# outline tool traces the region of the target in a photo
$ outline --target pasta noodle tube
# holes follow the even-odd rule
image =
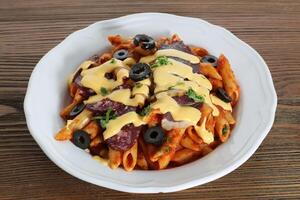
[[[208,77],[213,78],[218,80],[222,80],[222,77],[221,76],[216,69],[216,68],[211,65],[212,64],[206,63],[201,63],[200,66],[200,72],[204,75]]]
[[[203,57],[209,54],[207,50],[203,48],[199,47],[191,47],[191,50],[193,54],[198,56]]]
[[[68,120],[67,125],[58,132],[55,137],[56,140],[67,140],[72,138],[72,135],[75,130],[81,129],[87,125],[90,121],[92,116],[92,112],[86,109],[83,110],[83,111],[72,120]]]
[[[227,93],[232,99],[232,105],[235,105],[237,102],[239,98],[240,92],[239,87],[236,80],[233,72],[230,65],[228,60],[227,59],[224,55],[221,55],[218,60],[218,64],[217,68],[223,79],[224,88]]]
[[[102,141],[100,137],[96,137],[93,139],[92,140],[90,144],[90,147],[94,147],[101,143]]]
[[[97,136],[100,131],[100,127],[97,123],[96,121],[94,121],[90,122],[86,127],[85,126],[83,130],[85,131],[90,135],[91,139],[93,139]]]
[[[141,149],[147,162],[148,168],[153,169],[158,169],[158,167],[157,162],[152,162],[150,158],[152,154],[153,151],[154,153],[154,147],[149,145],[150,144],[145,144],[145,143],[142,138],[143,137],[139,137],[138,141],[139,143],[139,147],[141,147]]]
[[[202,152],[202,156],[204,156],[208,154],[214,150],[210,147],[209,146],[205,146],[202,151],[201,154]]]
[[[67,106],[60,112],[60,116],[65,119],[67,119],[70,113],[75,106],[83,101],[83,97],[80,94],[80,90],[77,90],[76,92],[73,100],[72,103]]]
[[[99,57],[100,64],[102,64],[106,62],[112,58],[112,54],[110,53],[106,53],[102,54],[100,58]]]
[[[172,44],[174,42],[180,42],[181,40],[179,36],[177,35],[179,34],[173,34],[171,40]]]
[[[108,160],[109,158],[108,165],[111,169],[115,169],[121,164],[122,160],[122,152],[120,151],[115,150],[111,148],[109,148],[108,155]]]
[[[138,151],[137,160],[137,166],[144,170],[147,170],[148,168],[148,164],[146,159],[142,151]]]
[[[162,115],[160,113],[159,109],[155,109],[151,111],[151,112],[145,119],[147,122],[148,126],[152,127],[153,126],[154,126],[159,123],[160,123],[160,122],[162,119]]]
[[[200,144],[193,141],[188,135],[184,135],[182,138],[182,140],[180,142],[181,146],[186,147],[184,148],[190,149],[194,151],[201,151],[204,145],[204,143]]]
[[[208,114],[207,120],[205,126],[207,130],[214,134],[214,130],[215,124],[216,123],[215,119],[212,115],[211,113],[209,116]]]
[[[224,111],[224,116],[230,125],[235,124],[236,121],[235,120],[231,112],[229,111]]]
[[[221,142],[225,142],[228,138],[230,133],[230,126],[227,120],[221,115],[216,119],[215,129],[221,141]]]
[[[164,155],[158,159],[158,163],[159,169],[165,169],[167,167],[171,160],[172,155],[173,157],[174,152],[170,153],[172,154]]]
[[[223,88],[223,84],[222,80],[215,79],[213,78],[208,78],[212,85],[214,91],[215,90],[218,88]]]
[[[122,161],[124,169],[127,171],[132,171],[134,168],[137,162],[137,160],[138,146],[137,141],[131,148],[123,153],[123,157]]]
[[[158,161],[160,157],[170,154],[172,154],[176,149],[179,144],[183,134],[185,130],[183,129],[172,129],[166,133],[167,137],[167,139],[160,148],[155,154],[150,156],[150,160],[153,162]]]
[[[201,152],[190,150],[192,149],[183,148],[185,149],[182,149],[178,151],[176,151],[174,156],[172,157],[171,161],[177,163],[175,164],[181,165],[191,161],[196,158],[196,157],[200,155]]]
[[[202,144],[203,142],[202,138],[200,138],[196,131],[195,131],[193,126],[189,126],[191,127],[188,127],[186,131],[189,137],[195,142],[199,144]]]
[[[212,112],[213,110],[208,104],[204,103],[203,103],[202,107],[200,109],[201,113],[201,117],[199,122],[198,123],[198,124],[202,124],[203,120],[209,116]]]

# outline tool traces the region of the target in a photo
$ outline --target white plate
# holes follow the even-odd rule
[[[35,67],[29,82],[24,104],[24,108],[28,127],[34,138],[49,158],[61,168],[72,175],[88,182],[101,186],[125,192],[146,193],[171,192],[185,189],[206,183],[226,175],[241,165],[254,153],[268,133],[273,123],[277,102],[277,98],[270,73],[266,64],[259,54],[248,45],[240,40],[231,33],[225,29],[211,24],[201,19],[191,18],[159,13],[141,13],[104,21],[98,22],[86,28],[73,33],[44,56]],[[121,169],[112,170],[92,159],[90,155],[76,147],[69,142],[59,142],[54,139],[54,135],[65,124],[59,115],[60,110],[66,103],[68,98],[66,84],[68,75],[75,70],[80,63],[94,54],[102,52],[109,47],[107,36],[111,34],[118,34],[126,36],[133,36],[139,33],[145,33],[155,37],[177,33],[185,43],[203,47],[207,49],[214,55],[218,56],[223,52],[230,61],[241,88],[241,97],[236,112],[237,124],[229,140],[207,156],[194,162],[177,168],[158,171],[143,171],[135,170],[129,173]]]

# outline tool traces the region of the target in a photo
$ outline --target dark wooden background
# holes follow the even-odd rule
[[[249,1],[219,1],[215,0],[197,1],[188,0],[184,1],[152,1],[148,0],[138,1],[111,0],[107,1],[96,1],[74,0],[70,1],[58,0],[47,1],[35,0],[0,0],[0,199],[126,199],[255,199],[300,199],[300,66],[300,0],[286,1],[282,0],[266,1],[255,0]],[[240,38],[255,48],[264,57],[271,71],[279,99],[275,122],[271,131],[255,154],[242,166],[228,175],[213,182],[184,191],[168,194],[159,194],[147,195],[122,193],[86,183],[71,176],[60,169],[51,162],[41,150],[28,132],[23,111],[23,101],[28,81],[32,70],[41,57],[73,31],[83,28],[94,22],[137,12],[155,12],[155,11],[202,18],[210,22],[227,28]]]

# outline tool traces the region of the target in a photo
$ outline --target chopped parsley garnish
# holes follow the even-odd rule
[[[170,143],[172,142],[172,137],[168,136],[167,135],[166,140],[169,144]]]
[[[100,92],[102,96],[106,96],[109,92],[105,87],[101,87],[100,90]]]
[[[139,88],[140,88],[144,85],[141,83],[136,83],[136,87]]]
[[[182,85],[184,85],[184,82],[178,82],[174,85],[167,88],[170,90],[175,88],[174,87]]]
[[[227,133],[228,131],[228,126],[224,126],[222,130],[222,134],[224,137]]]
[[[113,110],[111,109],[113,108],[109,108],[106,112],[105,115],[99,116],[94,117],[93,119],[95,120],[99,120],[100,124],[102,128],[106,128],[107,124],[108,124],[109,120],[114,119],[117,117]]]
[[[172,149],[168,146],[167,146],[163,148],[163,151],[167,153],[169,153],[171,150]]]
[[[115,64],[116,62],[116,61],[113,57],[113,60],[112,58],[110,63]]]
[[[145,116],[149,115],[149,114],[151,110],[151,109],[150,105],[146,105],[148,106],[144,107],[140,113],[141,116]]]
[[[187,92],[187,96],[191,99],[192,99],[197,102],[204,102],[204,97],[200,95],[198,95],[191,87]]]
[[[168,59],[166,56],[161,56],[157,57],[155,61],[151,66],[152,68],[159,67],[165,65],[172,64]]]

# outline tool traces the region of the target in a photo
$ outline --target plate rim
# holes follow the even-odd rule
[[[134,193],[146,193],[173,192],[186,189],[207,183],[217,179],[233,171],[249,159],[255,152],[269,132],[274,122],[277,103],[277,97],[270,71],[266,63],[256,50],[233,34],[228,30],[220,26],[214,25],[202,19],[198,18],[181,16],[165,13],[160,13],[153,12],[149,13],[138,13],[96,22],[84,28],[74,32],[69,35],[57,45],[43,56],[33,69],[28,84],[24,101],[24,110],[27,126],[30,133],[40,147],[52,162],[53,162],[62,169],[73,176],[90,183],[115,190]],[[116,21],[124,21],[141,16],[150,18],[154,16],[178,18],[179,19],[192,20],[204,23],[226,34],[231,39],[245,47],[260,61],[263,66],[264,73],[269,91],[272,98],[270,104],[269,117],[267,120],[263,130],[252,147],[238,160],[232,162],[232,165],[206,177],[205,178],[188,181],[184,183],[173,186],[160,187],[152,186],[140,187],[140,188],[127,185],[123,185],[94,178],[70,168],[67,166],[51,152],[47,148],[36,133],[30,119],[31,117],[29,108],[31,92],[31,86],[33,83],[33,78],[37,72],[39,64],[42,63],[49,54],[62,46],[64,42],[80,32],[82,32],[91,29],[95,26],[99,26],[99,24],[110,23]],[[262,72],[259,73],[261,76]]]

